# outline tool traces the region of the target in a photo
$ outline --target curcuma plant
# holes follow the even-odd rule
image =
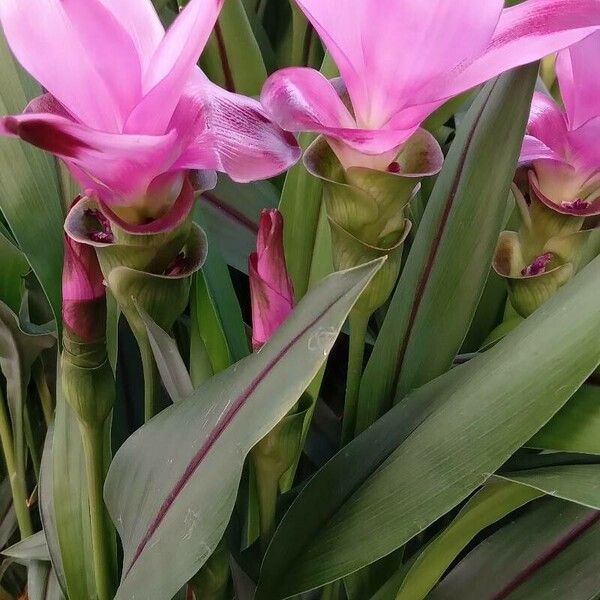
[[[0,600],[589,600],[600,597],[600,79],[600,0],[70,0],[0,0]]]

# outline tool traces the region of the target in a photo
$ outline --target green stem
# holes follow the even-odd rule
[[[33,534],[33,527],[27,501],[27,493],[24,475],[18,469],[14,449],[12,430],[4,397],[0,389],[0,440],[2,444],[5,461],[12,492],[14,506],[21,537],[23,539]]]
[[[350,442],[354,436],[356,424],[359,391],[363,368],[363,364],[365,340],[370,315],[366,313],[353,311],[350,315],[349,321],[350,327],[350,340],[346,389],[341,445],[343,446]]]
[[[112,600],[115,590],[114,586],[113,565],[111,543],[111,527],[103,500],[104,464],[104,436],[102,427],[91,427],[80,424],[82,438],[85,457],[91,526],[93,561],[98,600]]]
[[[54,403],[46,379],[42,360],[41,358],[34,364],[33,371],[33,377],[38,394],[40,400],[45,422],[47,427],[50,425],[53,419],[54,411]]]
[[[278,496],[279,494],[279,484],[280,474],[266,469],[261,469],[257,466],[256,470],[257,476],[257,488],[259,508],[260,534],[261,545],[264,551],[270,542],[274,529]]]
[[[145,423],[158,413],[160,405],[161,389],[161,384],[160,377],[156,363],[147,337],[145,340],[139,340],[138,343],[140,350],[142,362],[144,382],[144,417]]]

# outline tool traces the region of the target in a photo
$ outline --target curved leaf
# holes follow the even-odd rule
[[[600,387],[593,385],[583,385],[554,418],[544,427],[528,442],[527,447],[576,453],[600,454]]]
[[[596,597],[600,584],[600,514],[577,505],[554,499],[547,499],[539,502],[533,510],[511,522],[480,544],[463,559],[430,594],[428,600],[480,600],[484,599],[537,600],[589,600]]]
[[[557,465],[536,469],[532,469],[510,473],[504,473],[500,476],[507,480],[521,484],[550,495],[577,503],[590,508],[600,510],[600,464],[575,464],[571,465]]]
[[[537,71],[537,65],[531,65],[507,74],[488,84],[478,96],[460,128],[429,200],[408,258],[362,380],[359,404],[358,431],[364,430],[388,407],[397,391],[400,396],[440,375],[450,367],[467,333],[486,281],[505,214],[507,199],[521,145]]]
[[[124,558],[123,577],[115,598],[122,600],[135,596],[149,600],[163,600],[172,596],[204,564],[220,540],[232,510],[244,460],[249,450],[279,422],[295,403],[325,360],[350,309],[381,265],[381,260],[357,268],[332,275],[300,303],[280,329],[262,349],[209,380],[190,397],[165,410],[130,437],[117,453],[110,468],[105,487],[105,500],[123,542]],[[170,557],[169,569],[163,569],[165,555]]]
[[[460,553],[474,537],[487,527],[498,521],[507,515],[542,495],[543,493],[520,485],[496,480],[492,480],[470,499],[450,525],[420,553],[405,576],[396,596],[396,600],[423,600]]]
[[[1,138],[0,143],[0,208],[18,244],[39,280],[59,323],[61,312],[61,280],[63,257],[63,210],[56,172],[56,164],[50,156],[31,146],[11,139]],[[19,114],[34,96],[39,95],[40,91],[24,72],[17,65],[12,57],[2,33],[0,33],[0,80],[2,84],[0,91],[0,114]]]
[[[565,404],[600,361],[597,333],[600,327],[600,313],[595,307],[600,288],[600,258],[595,259],[547,303],[491,349],[417,390],[336,455],[302,490],[277,529],[264,562],[256,600],[278,599],[313,589],[360,569],[398,548],[463,500],[494,472]]]

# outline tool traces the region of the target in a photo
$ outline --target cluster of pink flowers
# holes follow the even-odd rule
[[[191,0],[166,33],[149,0],[1,0],[0,18],[5,35],[17,59],[47,91],[28,105],[23,114],[0,118],[0,134],[18,137],[60,157],[88,196],[94,196],[118,217],[133,225],[164,216],[187,189],[190,171],[218,170],[241,182],[267,178],[286,170],[301,157],[293,133],[305,131],[323,134],[345,168],[359,166],[394,172],[394,157],[427,118],[447,100],[507,70],[585,40],[560,54],[557,64],[567,115],[548,98],[537,93],[521,160],[533,163],[532,186],[543,200],[564,213],[598,214],[599,181],[596,136],[600,79],[585,58],[600,47],[599,35],[591,35],[600,25],[600,0],[529,0],[505,10],[503,0],[298,0],[298,4],[314,27],[338,67],[341,79],[330,81],[310,68],[287,68],[273,74],[264,85],[261,102],[225,91],[209,81],[196,64],[225,0]],[[262,215],[257,254],[250,258],[255,347],[263,344],[292,308],[292,292],[283,257],[281,216],[274,211]],[[64,290],[68,300],[79,287],[95,297],[99,286],[75,286],[71,280]],[[68,271],[76,278],[81,269],[69,269],[78,252],[66,254]]]

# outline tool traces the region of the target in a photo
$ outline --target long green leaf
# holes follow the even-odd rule
[[[64,574],[64,583],[69,598],[94,598],[96,588],[94,576],[93,557],[91,546],[91,537],[85,466],[79,423],[75,414],[66,401],[58,384],[55,421],[53,434],[51,458],[52,462],[50,489],[57,535],[57,540],[47,539],[50,544],[58,542],[61,563]],[[56,380],[60,383],[60,372]]]
[[[527,503],[541,496],[542,492],[508,482],[492,480],[470,499],[450,525],[421,552],[406,575],[396,596],[396,600],[423,600],[459,554],[481,531]]]
[[[245,457],[252,447],[279,422],[295,403],[325,360],[349,311],[382,263],[377,261],[352,270],[332,275],[300,303],[284,324],[260,351],[237,363],[199,388],[191,398],[175,404],[150,421],[124,444],[114,458],[105,486],[105,500],[123,542],[124,558],[123,577],[115,598],[122,600],[135,596],[149,600],[163,600],[171,597],[200,568],[217,546],[232,511]],[[169,556],[169,569],[162,568],[165,556]]]
[[[50,156],[28,145],[12,139],[0,139],[0,208],[15,238],[44,289],[58,322],[61,314],[61,282],[63,247],[63,219],[62,200],[56,176],[56,164]],[[20,113],[31,98],[41,92],[17,65],[11,55],[3,35],[0,34],[0,112],[4,114]]]
[[[521,145],[537,71],[536,65],[530,65],[505,75],[488,84],[478,96],[461,126],[428,203],[409,256],[362,380],[357,429],[364,430],[388,406],[397,390],[401,396],[443,373],[450,367],[467,333],[486,281],[506,210],[506,203]]]
[[[598,521],[598,513],[574,504],[554,499],[540,500],[535,509],[518,518],[481,543],[462,560],[431,593],[427,600],[480,600],[484,599],[537,600],[589,600],[596,598],[600,585],[600,525]]]
[[[279,599],[326,584],[355,571],[394,551],[463,500],[494,472],[565,404],[600,361],[597,332],[600,328],[600,313],[595,307],[600,288],[600,259],[594,260],[554,297],[490,350],[414,392],[339,453],[305,486],[279,526],[264,562],[256,600]]]
[[[328,225],[322,206],[322,182],[309,174],[302,161],[288,170],[280,200],[279,208],[284,218],[284,244],[287,267],[294,286],[296,301],[300,300],[307,292],[311,283],[316,280],[310,273],[316,269],[313,265],[328,261],[331,265],[331,245],[327,237]],[[327,78],[335,75],[335,66],[329,57],[325,57],[321,71]],[[302,134],[298,140],[304,150],[314,140],[314,136],[309,134]],[[319,224],[320,220],[324,223],[325,229],[320,231]],[[327,272],[318,274],[325,276]]]
[[[262,56],[247,15],[241,0],[228,0],[224,4],[212,34],[204,50],[201,60],[201,65],[210,79],[222,87],[230,91],[252,96],[259,95],[267,74]]]
[[[542,449],[577,453],[600,454],[600,387],[593,385],[584,385],[569,401],[553,419],[528,442],[529,447]]]
[[[590,508],[600,510],[600,464],[575,464],[571,465],[560,465],[509,473],[505,473],[501,475],[504,479],[521,484],[553,496],[574,502]]]
[[[21,305],[22,285],[22,280],[29,269],[27,261],[21,251],[17,248],[4,236],[0,236],[0,301],[4,302],[7,306],[17,314]]]

